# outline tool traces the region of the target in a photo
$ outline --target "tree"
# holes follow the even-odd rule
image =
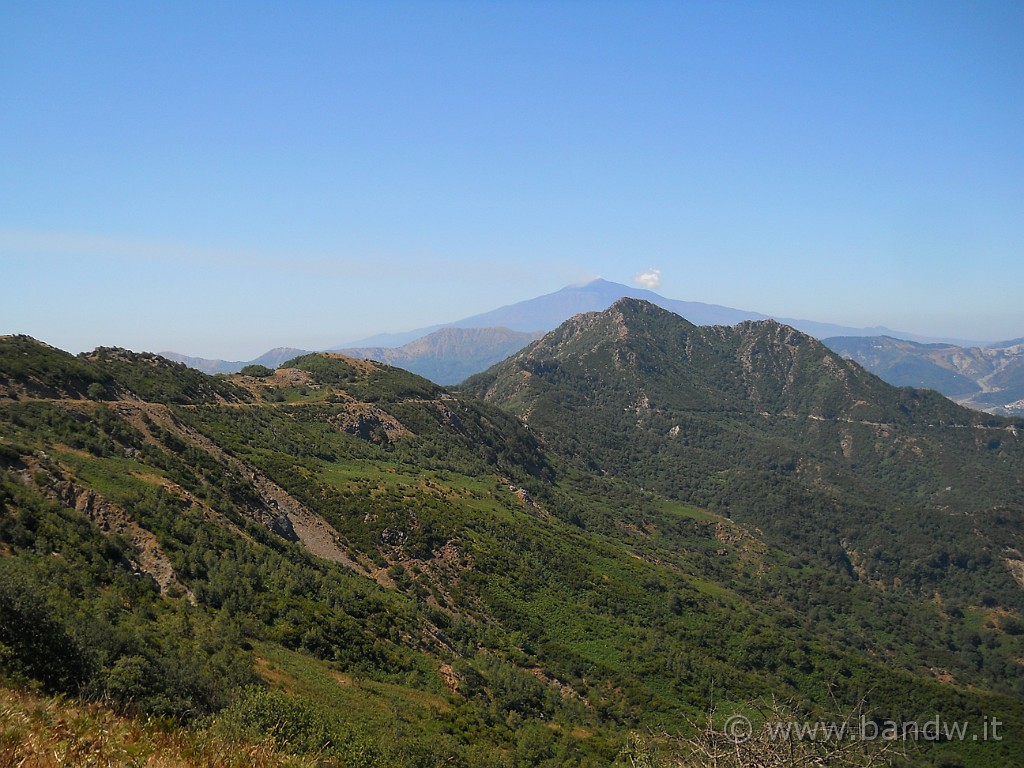
[[[274,371],[270,368],[266,366],[258,364],[245,365],[240,371],[240,374],[258,378],[265,378],[273,375]]]

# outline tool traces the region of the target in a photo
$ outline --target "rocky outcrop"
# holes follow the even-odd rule
[[[33,460],[29,460],[27,468],[19,474],[25,483],[32,482],[40,489],[45,497],[85,516],[104,533],[123,536],[130,541],[134,549],[134,557],[132,564],[136,571],[147,574],[153,578],[163,594],[184,595],[194,602],[192,594],[177,577],[169,558],[160,545],[155,535],[140,525],[129,512],[93,491],[65,478],[61,475]]]

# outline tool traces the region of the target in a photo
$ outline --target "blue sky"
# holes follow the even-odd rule
[[[1021,2],[581,2],[3,3],[0,42],[0,333],[25,332],[74,352],[104,344],[244,360],[280,344],[318,349],[364,336],[453,320],[598,276],[624,283],[657,268],[663,296],[851,325],[883,325],[924,334],[991,340],[1024,336],[1024,302],[1020,297],[1024,220],[1024,8]]]

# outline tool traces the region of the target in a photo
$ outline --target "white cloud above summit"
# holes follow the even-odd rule
[[[647,289],[654,289],[660,286],[661,282],[661,270],[652,268],[647,271],[636,274],[633,279],[634,284],[638,285]]]

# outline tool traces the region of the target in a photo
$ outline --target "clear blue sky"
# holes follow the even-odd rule
[[[975,339],[1024,337],[1024,3],[1018,2],[486,2],[24,2],[0,6],[0,333],[25,332],[74,352],[104,344],[245,360],[277,345],[322,348],[370,334],[444,322],[548,292],[594,275],[629,284],[638,273],[660,269],[662,295],[790,316]]]

